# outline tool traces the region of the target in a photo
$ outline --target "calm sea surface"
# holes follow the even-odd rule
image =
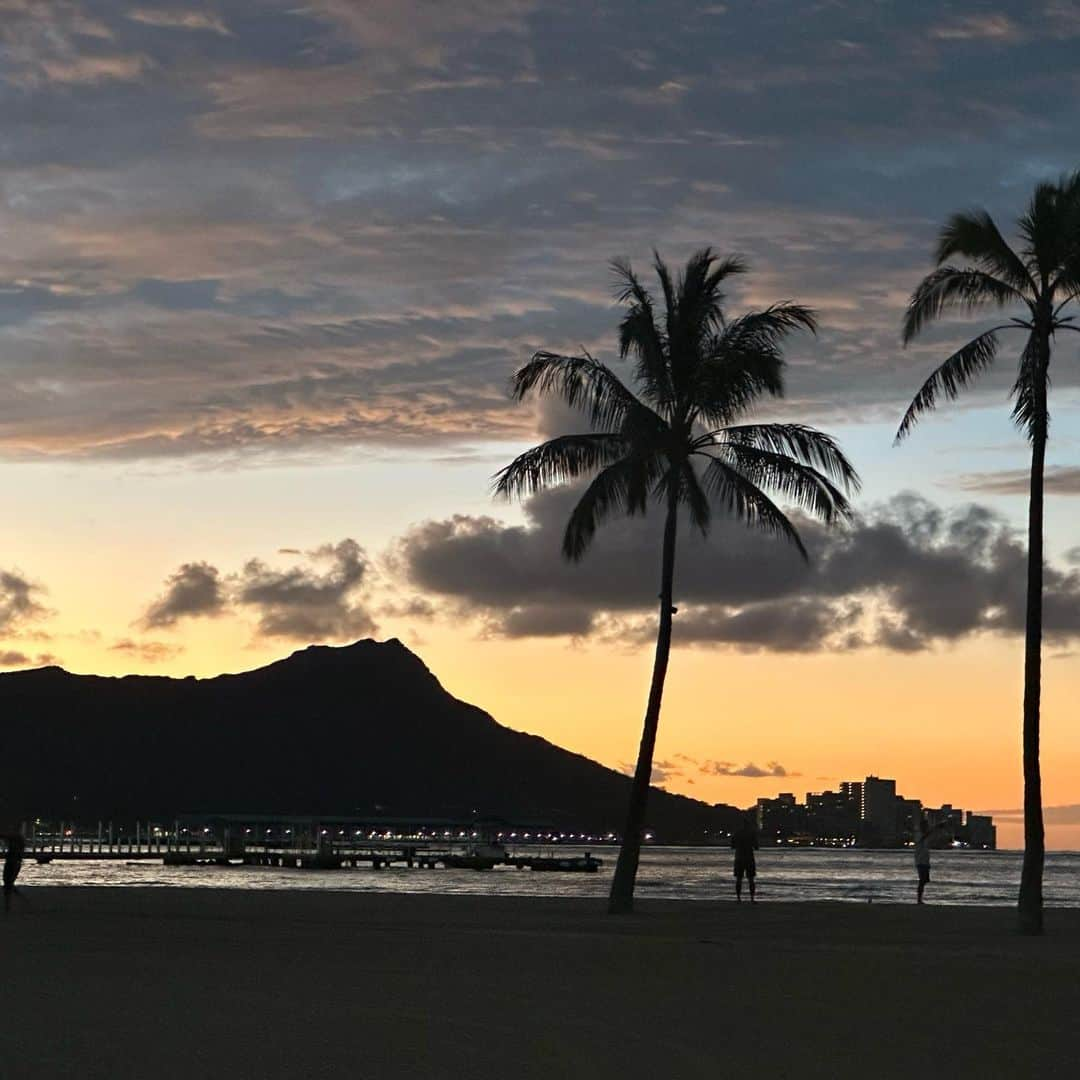
[[[42,866],[28,860],[19,884],[236,888],[241,889],[308,889],[342,891],[602,897],[606,893],[615,861],[616,850],[593,848],[604,864],[597,874],[556,873],[500,868],[485,872],[459,870],[383,869],[299,870],[262,867],[165,867],[155,862],[55,862]],[[758,860],[759,900],[768,901],[910,902],[914,897],[915,881],[912,852],[805,849],[762,850]],[[643,851],[636,893],[643,897],[702,900],[729,899],[733,894],[730,851],[716,848],[648,848]],[[934,903],[994,906],[1014,904],[1022,859],[1019,852],[940,851],[933,854],[932,882],[926,898]],[[1080,853],[1056,853],[1047,856],[1045,894],[1048,905],[1080,908]]]

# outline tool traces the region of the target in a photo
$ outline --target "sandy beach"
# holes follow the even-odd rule
[[[1049,935],[1038,941],[1014,936],[1011,910],[871,905],[644,903],[635,915],[612,920],[593,901],[295,892],[26,888],[24,901],[0,925],[3,1080],[46,1077],[165,1077],[558,1078],[718,1077],[745,1071],[760,1077],[1060,1077],[1076,1075],[1075,1015],[1080,999],[1080,911],[1048,913]]]

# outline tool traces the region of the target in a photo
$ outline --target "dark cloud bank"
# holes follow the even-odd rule
[[[848,530],[828,530],[804,519],[798,523],[811,557],[807,565],[790,548],[731,522],[720,521],[707,542],[684,530],[676,573],[676,643],[727,645],[741,649],[798,652],[876,647],[909,653],[983,633],[1018,633],[1023,629],[1026,553],[1020,537],[998,514],[977,504],[947,511],[918,496],[903,494],[867,512]],[[525,505],[526,524],[510,526],[493,518],[461,516],[420,524],[399,541],[395,554],[399,571],[417,590],[442,597],[445,605],[481,620],[488,631],[512,637],[563,635],[610,637],[633,643],[651,641],[659,554],[659,515],[614,522],[600,532],[594,547],[580,564],[570,565],[559,558],[560,536],[576,493],[566,488],[536,496]],[[1044,632],[1049,640],[1065,641],[1080,633],[1080,571],[1049,565],[1045,577]]]

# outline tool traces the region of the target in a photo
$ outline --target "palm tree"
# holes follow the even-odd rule
[[[905,438],[921,415],[934,409],[940,394],[952,400],[994,361],[1002,331],[1020,331],[1025,338],[1012,391],[1014,421],[1025,432],[1031,447],[1023,719],[1023,755],[1025,846],[1018,905],[1020,931],[1041,934],[1044,843],[1039,752],[1040,722],[1044,467],[1048,428],[1047,394],[1051,347],[1058,331],[1080,329],[1066,311],[1080,296],[1080,178],[1078,173],[1038,185],[1016,227],[1022,242],[1017,250],[1009,245],[986,210],[953,214],[939,233],[936,255],[937,269],[925,277],[911,297],[902,327],[905,345],[927,325],[949,310],[969,312],[983,307],[1008,308],[1021,312],[975,337],[948,358],[928,378],[908,408],[897,432],[897,442]],[[952,265],[953,258],[963,259],[964,265]]]
[[[495,491],[506,497],[524,497],[540,490],[591,476],[566,525],[561,552],[571,562],[583,558],[600,523],[614,514],[639,515],[652,500],[664,507],[657,642],[651,683],[625,827],[608,906],[612,914],[631,910],[672,633],[676,541],[681,509],[703,535],[709,531],[714,503],[750,526],[785,538],[807,557],[797,529],[765,491],[769,489],[827,523],[850,516],[846,494],[858,486],[857,474],[831,437],[803,425],[738,423],[761,395],[781,396],[783,385],[782,343],[793,331],[816,329],[814,313],[799,304],[781,303],[728,320],[723,309],[723,282],[747,269],[740,257],[720,259],[707,247],[692,256],[677,281],[657,254],[653,261],[662,292],[662,311],[626,261],[613,262],[617,300],[627,308],[619,327],[619,356],[634,358],[635,394],[606,366],[586,353],[575,357],[540,350],[512,378],[512,394],[519,402],[533,392],[554,395],[583,413],[589,429],[584,433],[560,436],[524,452],[495,476]]]

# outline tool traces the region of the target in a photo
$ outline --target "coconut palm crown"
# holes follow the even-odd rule
[[[782,500],[829,524],[851,516],[847,496],[859,485],[855,470],[830,436],[800,423],[747,423],[747,415],[759,399],[783,394],[783,342],[795,331],[817,329],[813,311],[801,305],[783,302],[730,319],[724,311],[724,282],[748,269],[740,257],[721,258],[707,247],[693,255],[676,279],[657,254],[653,263],[660,288],[660,299],[648,291],[627,261],[613,262],[617,300],[626,309],[618,330],[619,358],[632,360],[634,392],[606,365],[585,352],[575,356],[539,351],[512,377],[512,396],[520,401],[532,394],[553,395],[584,414],[585,432],[556,437],[523,453],[494,477],[497,494],[523,498],[549,487],[578,482],[585,486],[568,520],[562,544],[563,556],[573,561],[583,558],[600,524],[612,516],[644,514],[652,502],[663,509],[665,523],[661,558],[659,624],[653,675],[629,809],[609,904],[612,913],[631,910],[672,628],[675,550],[680,510],[699,533],[708,534],[715,507],[753,527],[789,540],[805,558],[806,550],[796,528],[773,498]]]
[[[897,434],[897,442],[908,435],[920,416],[933,410],[941,396],[953,399],[994,363],[1003,333],[1021,334],[1016,377],[1012,388],[1013,418],[1026,435],[1031,447],[1023,723],[1025,850],[1019,897],[1020,930],[1029,933],[1041,933],[1044,849],[1039,742],[1040,715],[1044,468],[1049,425],[1048,392],[1052,346],[1060,332],[1080,330],[1070,310],[1080,298],[1080,172],[1037,185],[1025,213],[1016,222],[1021,244],[1015,249],[1006,241],[991,216],[982,209],[952,215],[941,230],[936,251],[937,268],[924,278],[912,294],[903,323],[903,340],[906,345],[929,324],[948,312],[969,313],[987,307],[1017,312],[971,339],[942,363],[925,382],[906,411]]]

